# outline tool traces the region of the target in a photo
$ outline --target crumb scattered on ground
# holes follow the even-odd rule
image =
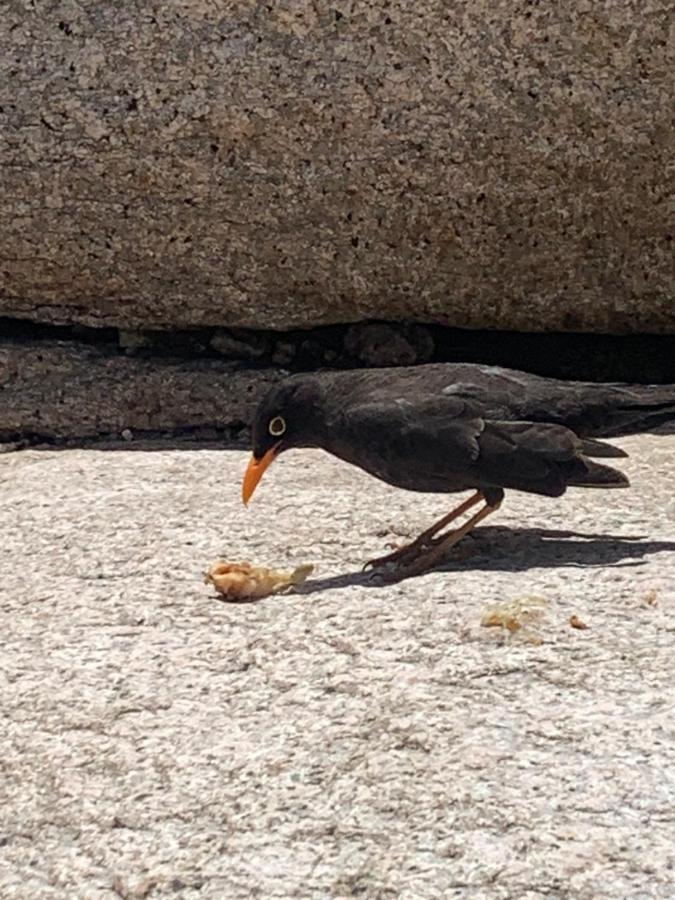
[[[546,598],[537,596],[529,596],[492,604],[485,609],[481,618],[481,625],[485,627],[501,627],[512,633],[522,631],[523,637],[534,643],[539,643],[541,639],[539,627],[543,624],[550,603]]]
[[[656,607],[659,605],[658,594],[657,590],[649,590],[644,596],[642,601],[644,605],[651,607]]]

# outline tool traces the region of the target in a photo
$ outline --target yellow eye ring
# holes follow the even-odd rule
[[[286,423],[282,416],[276,416],[270,421],[269,426],[269,432],[272,436],[276,437],[280,437],[285,433],[286,429]]]

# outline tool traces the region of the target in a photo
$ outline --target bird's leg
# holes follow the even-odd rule
[[[502,500],[498,499],[491,504],[487,502],[485,506],[476,513],[462,526],[434,540],[429,548],[423,550],[408,563],[404,562],[394,570],[393,576],[397,579],[418,575],[430,569],[444,558],[452,547],[456,544],[480,522],[500,507]]]
[[[447,525],[482,500],[483,496],[479,491],[436,522],[413,541],[401,547],[386,555],[369,560],[364,566],[364,570],[370,567],[379,567],[395,562],[408,555],[416,556],[420,552],[435,545],[434,536]]]

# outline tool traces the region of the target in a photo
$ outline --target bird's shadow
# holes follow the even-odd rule
[[[466,571],[523,572],[536,568],[581,567],[634,567],[644,565],[647,557],[658,552],[675,551],[675,541],[649,540],[645,535],[618,535],[537,528],[509,528],[502,526],[489,526],[478,529],[451,551],[446,562],[433,570],[459,572]],[[309,580],[296,589],[296,593],[306,595],[325,590],[350,586],[377,587],[387,582],[404,580],[393,571],[373,572],[359,569],[339,575]]]

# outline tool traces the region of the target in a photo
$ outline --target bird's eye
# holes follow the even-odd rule
[[[277,416],[272,419],[269,424],[269,431],[272,436],[279,437],[285,433],[286,429],[286,423],[282,416]]]

